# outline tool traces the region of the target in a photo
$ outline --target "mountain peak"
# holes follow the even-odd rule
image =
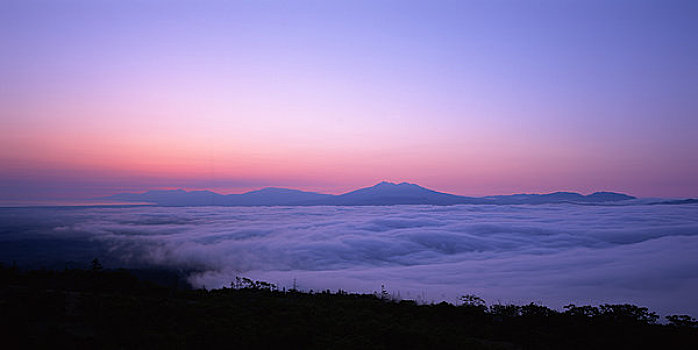
[[[421,189],[421,186],[414,184],[406,182],[397,183],[388,181],[381,181],[381,182],[371,187],[420,187]]]
[[[325,194],[278,187],[267,187],[245,193],[223,195],[208,191],[186,191],[181,189],[169,190],[155,190],[142,193],[124,193],[105,197],[112,200],[146,202],[169,206],[192,206],[213,205],[236,206],[267,206],[280,205],[285,206],[304,205],[380,205],[413,204],[445,205],[458,204],[502,204],[507,205],[557,203],[590,203],[617,202],[636,198],[622,193],[598,192],[586,196],[573,192],[557,192],[545,194],[524,194],[493,196],[478,198],[460,196],[436,191],[414,184],[406,182],[396,183],[388,181],[382,181],[374,185],[338,195]]]
[[[358,190],[385,191],[408,191],[412,190],[412,191],[416,190],[423,191],[431,191],[421,186],[414,184],[406,182],[396,183],[387,181],[383,181],[373,186],[368,187]]]

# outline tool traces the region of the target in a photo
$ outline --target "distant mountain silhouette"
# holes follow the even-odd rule
[[[308,192],[292,189],[268,187],[262,189],[241,194],[232,194],[225,196],[227,205],[240,206],[285,206],[302,205],[305,203],[330,199],[333,195]]]
[[[150,202],[164,206],[285,206],[302,205],[309,202],[320,201],[333,197],[333,195],[310,192],[306,192],[298,190],[281,188],[268,187],[262,189],[240,194],[234,194],[224,195],[209,191],[185,191],[180,189],[176,190],[156,190],[143,193],[124,193],[106,197],[104,199],[120,201],[145,202]]]
[[[338,195],[324,194],[291,189],[270,187],[245,193],[224,195],[209,191],[157,190],[140,193],[123,193],[101,198],[103,199],[127,202],[147,202],[163,206],[320,206],[324,205],[339,206],[383,205],[419,204],[434,205],[476,204],[491,204],[495,205],[510,204],[581,203],[588,204],[625,201],[636,198],[625,194],[610,192],[597,192],[587,196],[572,192],[557,192],[546,194],[521,194],[480,197],[468,197],[434,191],[415,184],[382,182],[375,185]]]
[[[635,197],[620,193],[608,192],[596,192],[592,194],[587,196],[586,195],[587,200],[597,202],[618,201],[636,199]]]
[[[698,199],[696,199],[690,198],[692,199],[674,200],[661,201],[657,202],[649,203],[651,205],[672,205],[693,204],[698,204]]]
[[[620,201],[636,199],[635,197],[624,194],[611,192],[598,192],[585,196],[581,194],[572,192],[553,192],[555,193],[543,194],[521,194],[494,196],[483,197],[497,202],[497,204],[538,204],[562,202],[595,203]]]
[[[336,196],[330,199],[326,204],[335,205],[353,206],[358,205],[387,205],[410,204],[434,204],[438,205],[469,204],[484,204],[490,202],[482,199],[461,196],[434,191],[417,185],[403,182],[399,184],[384,181],[376,185],[357,190]]]
[[[218,205],[226,205],[225,196],[211,191],[186,191],[180,189],[176,190],[154,190],[143,193],[123,193],[110,196],[103,198],[110,200],[129,202],[150,202],[164,206],[195,206]]]

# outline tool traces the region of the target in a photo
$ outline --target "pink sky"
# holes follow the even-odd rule
[[[611,190],[641,196],[698,197],[698,71],[698,45],[689,33],[696,25],[681,8],[656,11],[642,4],[629,13],[625,7],[597,8],[579,4],[537,6],[486,6],[479,3],[406,4],[398,13],[385,4],[336,5],[305,3],[297,8],[250,4],[212,2],[196,6],[185,3],[169,7],[87,3],[56,8],[7,4],[0,8],[0,41],[7,50],[0,60],[0,157],[0,195],[5,199],[86,197],[159,188],[209,189],[229,194],[272,185],[338,194],[383,180],[412,182],[437,190],[465,195],[482,195],[566,190],[584,192]]]

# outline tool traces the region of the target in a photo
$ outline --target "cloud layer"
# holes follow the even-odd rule
[[[108,266],[161,266],[198,271],[190,275],[191,282],[198,286],[217,287],[227,285],[237,274],[289,286],[295,282],[303,289],[338,289],[366,292],[379,290],[382,284],[391,292],[405,298],[455,301],[458,295],[472,293],[480,295],[489,302],[542,303],[556,308],[570,302],[579,303],[628,302],[647,306],[662,313],[698,313],[698,303],[693,296],[698,293],[698,205],[601,207],[568,205],[504,206],[459,205],[455,206],[332,207],[178,208],[145,207],[131,208],[44,208],[0,209],[0,261],[47,265],[87,261],[95,256],[102,256]]]

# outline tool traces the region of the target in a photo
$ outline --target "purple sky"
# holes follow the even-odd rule
[[[614,190],[641,196],[696,197],[698,188],[698,1],[303,1],[291,3],[267,1],[4,1],[0,2],[0,192],[0,199],[78,198],[157,188],[209,189],[221,192],[237,192],[272,185],[335,193],[385,180],[414,182],[438,190],[466,195],[567,190],[583,192]]]

